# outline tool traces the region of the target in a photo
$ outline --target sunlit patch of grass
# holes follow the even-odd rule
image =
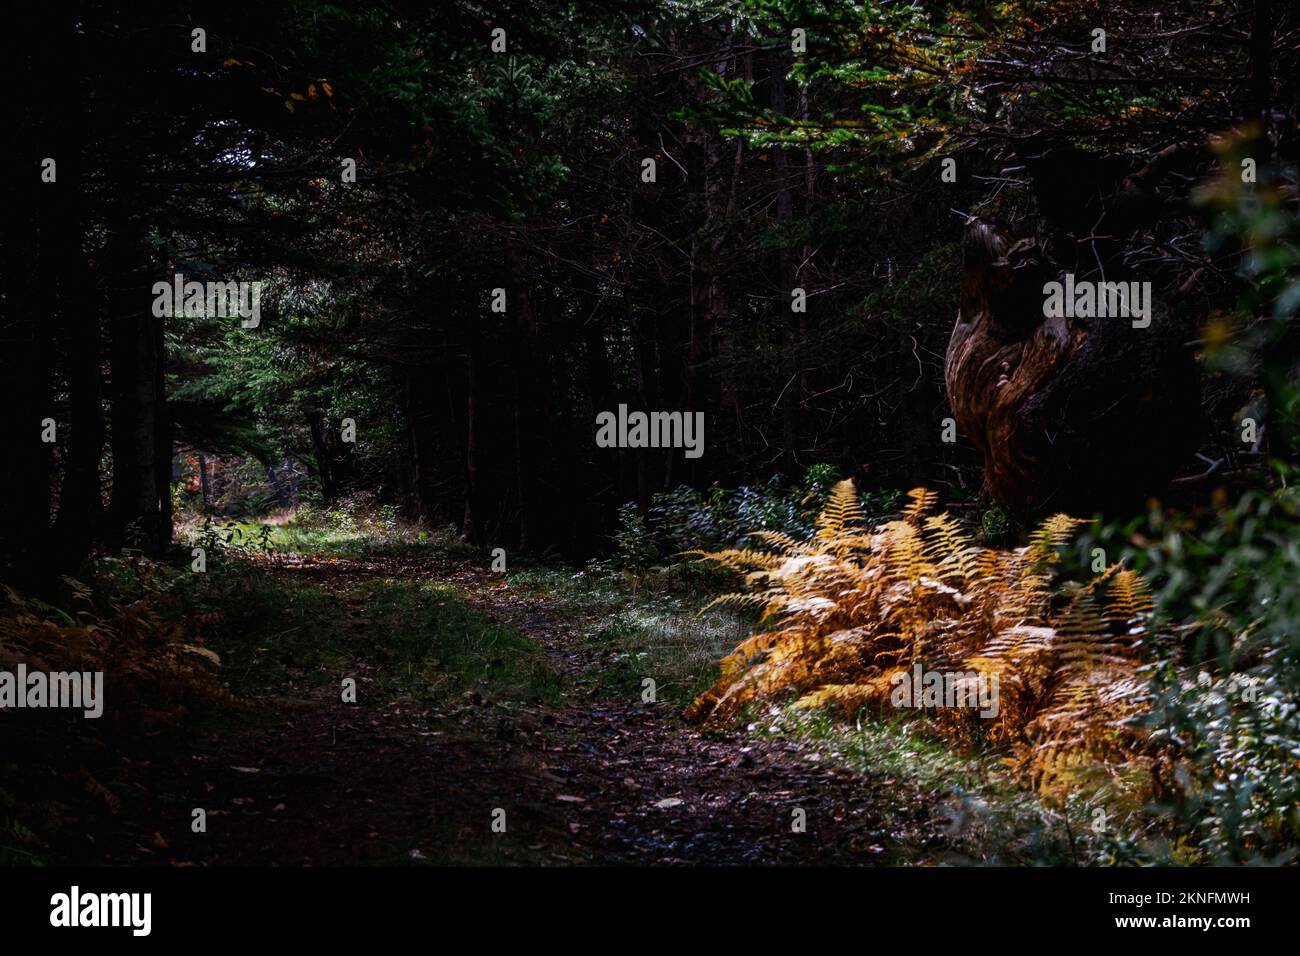
[[[510,589],[527,595],[540,596],[552,601],[563,611],[586,612],[599,614],[612,613],[628,604],[629,591],[610,576],[543,566],[525,566],[509,571],[506,579]]]
[[[300,694],[349,676],[375,684],[383,691],[437,699],[472,691],[505,699],[550,700],[558,696],[558,681],[537,645],[522,634],[465,605],[450,588],[419,581],[377,579],[342,581],[329,588],[315,582],[295,581],[290,575],[257,573],[222,578],[204,576],[193,595],[203,608],[221,614],[212,644],[225,658],[227,676],[236,695],[274,689],[283,694]],[[357,670],[360,660],[368,663],[365,672]]]
[[[913,826],[912,807],[931,807],[938,815],[941,840],[923,840],[908,850],[918,862],[965,865],[1095,865],[1115,862],[1116,823],[1096,828],[1096,808],[1080,801],[1052,807],[1037,795],[1016,785],[995,757],[956,753],[913,721],[886,721],[864,714],[850,724],[829,714],[795,707],[750,707],[747,728],[758,737],[797,739],[815,761],[841,766],[889,786],[893,796],[878,806],[893,839],[902,836],[904,845]]]
[[[736,641],[744,636],[747,623],[729,611],[713,611],[700,615],[670,597],[635,602],[609,617],[603,627],[593,635],[593,642],[612,652],[612,662],[601,673],[602,684],[623,692],[639,692],[645,677],[655,680],[657,699],[683,707],[715,679],[719,660]]]
[[[331,512],[324,516],[309,512],[302,516],[279,513],[263,518],[213,518],[209,535],[215,533],[221,541],[219,548],[246,553],[269,553],[357,560],[375,557],[476,557],[480,550],[458,539],[450,528],[430,531],[390,519]],[[178,540],[189,546],[202,542],[205,532],[203,524],[191,519],[176,527]]]
[[[586,615],[599,620],[584,635],[592,649],[603,656],[597,681],[605,689],[620,696],[641,695],[644,678],[654,679],[657,700],[683,706],[716,679],[718,662],[735,643],[744,637],[752,622],[732,609],[722,607],[700,615],[697,610],[708,598],[696,592],[686,596],[660,593],[651,588],[632,590],[625,575],[585,571],[572,572],[540,567],[516,570],[507,577],[511,591],[541,596],[555,603],[558,613],[575,616]]]
[[[400,675],[419,676],[432,687],[455,691],[474,690],[504,699],[555,701],[559,692],[559,679],[547,664],[541,646],[516,629],[496,621],[462,602],[452,587],[413,581],[369,580],[354,590],[368,619],[374,614],[375,621],[366,623],[365,630],[386,635],[388,639],[379,645],[381,667]]]

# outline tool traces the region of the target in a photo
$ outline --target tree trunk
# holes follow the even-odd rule
[[[433,420],[435,416],[430,377],[424,370],[406,370],[403,390],[406,412],[411,495],[413,500],[410,510],[419,521],[431,521],[436,512],[437,506],[435,491],[437,474],[438,451]]]
[[[15,424],[9,464],[0,469],[0,505],[4,515],[0,525],[0,564],[7,580],[24,585],[39,584],[50,567],[46,546],[51,494],[52,445],[42,441],[43,420],[55,417],[50,388],[50,317],[41,309],[44,298],[38,294],[35,202],[36,190],[41,188],[23,151],[7,150],[4,179],[8,194],[3,235],[3,269],[5,308],[0,321],[0,352],[5,360],[0,380],[0,395]]]
[[[485,527],[484,502],[485,498],[481,484],[483,473],[481,458],[481,424],[482,400],[480,394],[482,375],[481,349],[477,327],[470,327],[468,348],[465,405],[465,508],[461,533],[473,544],[483,544]]]
[[[783,236],[779,253],[778,271],[780,287],[777,302],[782,332],[782,353],[780,378],[783,444],[781,460],[785,469],[793,474],[798,472],[797,449],[802,398],[802,384],[798,359],[801,314],[792,309],[792,293],[797,284],[796,268],[789,244],[789,232],[793,223],[793,201],[789,155],[785,148],[777,145],[773,150],[773,169],[776,182],[776,219]],[[787,55],[778,49],[771,54],[770,75],[772,86],[772,108],[779,115],[785,115],[787,108],[786,84]]]
[[[49,252],[58,295],[59,313],[58,331],[65,360],[65,374],[69,399],[65,466],[59,499],[59,511],[55,529],[60,569],[74,574],[85,558],[102,522],[101,479],[100,471],[104,437],[100,379],[101,340],[100,321],[101,306],[83,242],[89,197],[81,151],[85,120],[84,95],[79,71],[68,70],[61,85],[64,95],[55,137],[59,177],[50,205]]]
[[[144,251],[145,230],[142,223],[132,220],[120,208],[110,231],[107,261],[110,288],[111,390],[113,478],[110,509],[112,542],[116,544],[140,548],[148,555],[157,556],[162,550],[164,517],[159,504],[166,491],[165,469],[170,468],[170,457],[158,462],[161,447],[171,448],[165,421],[161,436],[159,430],[162,408],[161,355],[163,319],[151,315],[148,276]]]
[[[1140,507],[1147,495],[1157,495],[1189,452],[1196,428],[1186,409],[1200,407],[1196,365],[1185,344],[1186,334],[1159,302],[1153,304],[1150,328],[1136,329],[1124,318],[1044,318],[1042,286],[1056,275],[1039,246],[1026,239],[1012,245],[986,224],[977,222],[968,231],[965,244],[959,316],[947,349],[945,372],[949,401],[958,427],[983,455],[988,489],[997,502],[1022,515],[1063,511],[1086,516],[1097,510]]]
[[[310,409],[306,417],[312,443],[315,462],[323,500],[326,505],[333,504],[337,496],[337,488],[334,475],[333,459],[328,442],[326,416],[322,409]]]
[[[208,469],[208,464],[206,456],[199,452],[196,456],[197,463],[200,474],[200,482],[202,506],[204,511],[208,510],[211,506],[212,502],[212,492]]]

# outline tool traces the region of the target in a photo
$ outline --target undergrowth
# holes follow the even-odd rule
[[[742,573],[747,589],[712,603],[761,608],[762,629],[739,644],[723,662],[720,680],[688,707],[687,718],[717,725],[733,721],[746,705],[758,700],[791,699],[802,708],[834,707],[849,716],[863,709],[899,714],[896,689],[920,667],[923,671],[956,676],[957,705],[926,706],[918,712],[936,733],[963,745],[1004,752],[1014,772],[1042,793],[1062,797],[1081,786],[1105,790],[1130,805],[1151,792],[1153,763],[1144,733],[1132,721],[1150,701],[1138,650],[1149,631],[1150,601],[1138,575],[1114,564],[1083,585],[1058,581],[1054,572],[1060,551],[1081,522],[1060,514],[1044,522],[1024,547],[1008,550],[977,546],[948,514],[930,515],[935,495],[917,488],[901,519],[868,528],[851,481],[836,484],[812,536],[802,541],[773,531],[753,535],[766,546],[696,554]],[[971,706],[975,679],[996,677],[997,711],[991,716]]]
[[[240,706],[221,680],[221,659],[203,640],[216,618],[195,609],[182,595],[177,572],[155,563],[133,558],[105,559],[89,582],[64,577],[58,606],[0,585],[0,669],[13,672],[23,663],[29,671],[102,673],[103,714],[93,719],[74,709],[0,709],[0,734],[6,742],[0,757],[0,863],[40,864],[52,843],[75,841],[75,833],[93,831],[90,821],[117,815],[132,786],[131,763],[144,757],[146,741],[169,732],[188,715],[214,707]]]

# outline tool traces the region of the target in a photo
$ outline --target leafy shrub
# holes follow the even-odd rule
[[[1127,525],[1103,527],[1081,544],[1084,549],[1105,546],[1141,571],[1153,586],[1158,612],[1168,623],[1154,649],[1155,701],[1145,722],[1156,739],[1169,742],[1176,757],[1168,774],[1167,811],[1206,857],[1219,863],[1293,858],[1300,834],[1300,598],[1300,494],[1291,476],[1286,489],[1248,491],[1235,504],[1197,515],[1152,513]]]
[[[670,562],[691,549],[719,549],[741,544],[754,532],[777,531],[800,539],[812,534],[816,517],[838,477],[836,467],[822,463],[809,467],[799,485],[790,485],[778,474],[761,484],[728,489],[715,485],[703,492],[684,485],[653,495],[646,518],[632,502],[619,508],[619,527],[614,536],[618,563],[625,568],[646,569],[656,564]],[[879,492],[861,497],[864,508],[873,515],[885,514],[896,507],[902,498],[898,492]]]
[[[249,532],[236,521],[218,523],[210,514],[205,517],[194,538],[194,545],[204,549],[206,561],[219,567],[228,557],[243,556],[271,550],[272,529],[268,526],[261,526],[254,532]]]
[[[0,710],[0,734],[6,743],[0,755],[0,862],[39,862],[41,848],[61,835],[69,819],[98,813],[115,814],[132,789],[122,778],[131,762],[122,757],[153,735],[171,728],[191,709],[211,705],[235,706],[239,704],[219,680],[221,659],[204,645],[200,636],[212,617],[193,611],[177,584],[186,577],[161,565],[139,559],[106,559],[99,562],[90,584],[64,577],[65,598],[59,607],[0,585],[0,669],[12,671],[21,663],[31,671],[103,672],[104,709],[99,719],[86,720],[79,711]]]
[[[619,524],[614,539],[620,561],[624,565],[634,567],[646,567],[661,559],[662,555],[635,503],[627,502],[620,506],[618,513]]]

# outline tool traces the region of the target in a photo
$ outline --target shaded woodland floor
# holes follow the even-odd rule
[[[885,833],[872,807],[888,797],[871,778],[807,761],[793,742],[743,741],[736,736],[706,736],[682,726],[673,707],[612,697],[599,686],[603,652],[588,640],[598,619],[561,620],[545,597],[516,600],[496,581],[466,567],[414,570],[401,562],[309,563],[271,573],[303,578],[337,593],[351,620],[350,667],[362,687],[358,705],[342,704],[336,685],[271,686],[255,701],[248,725],[211,732],[174,763],[154,768],[170,781],[158,817],[189,818],[191,804],[208,807],[208,833],[123,851],[124,858],[141,862],[161,857],[201,864],[331,864],[421,861],[456,863],[819,863],[894,860],[910,851]],[[471,606],[536,642],[559,681],[554,702],[500,697],[475,691],[423,705],[399,690],[382,689],[370,676],[384,666],[368,648],[384,641],[368,621],[356,584],[409,578],[414,572],[452,583]],[[938,839],[940,832],[921,807],[915,835],[920,843]],[[791,832],[792,808],[808,812],[807,833]],[[506,833],[491,832],[492,810],[506,809]]]
[[[903,735],[885,742],[908,759],[874,768],[857,765],[801,736],[745,730],[706,734],[680,721],[682,688],[656,703],[641,703],[640,679],[608,632],[608,607],[578,607],[536,581],[513,585],[462,558],[385,555],[354,559],[316,555],[268,562],[256,571],[268,604],[250,599],[242,610],[251,616],[279,615],[241,645],[237,620],[230,641],[210,642],[244,707],[209,717],[167,745],[154,740],[132,770],[133,789],[84,862],[198,865],[479,864],[904,864],[978,859],[986,854],[970,841],[991,839],[961,828],[951,785],[911,778],[908,766],[928,759]],[[358,703],[340,701],[341,678],[357,679]],[[196,806],[207,810],[207,832],[193,834],[189,821]],[[492,832],[493,811],[506,810],[506,832]],[[806,831],[793,829],[796,810],[804,811]]]

